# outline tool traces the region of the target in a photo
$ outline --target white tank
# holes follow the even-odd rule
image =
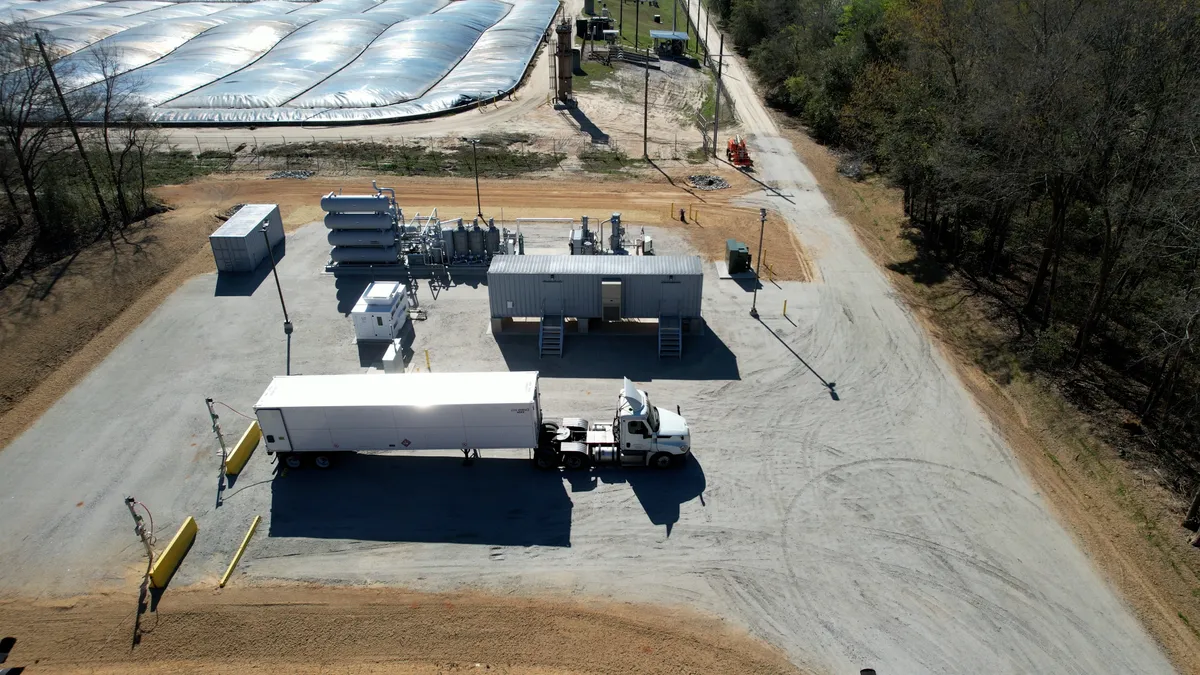
[[[381,247],[394,245],[395,237],[392,231],[364,230],[333,230],[328,233],[327,238],[328,243],[333,246],[362,246]]]
[[[343,263],[399,263],[397,249],[393,246],[379,248],[371,247],[337,247],[332,249],[331,258],[334,262]]]
[[[321,198],[321,208],[328,213],[347,212],[367,213],[376,212],[380,213],[390,211],[391,203],[388,197],[381,195],[340,195],[331,193]]]
[[[389,214],[383,213],[330,213],[325,216],[324,223],[327,228],[335,230],[391,230],[395,225]]]

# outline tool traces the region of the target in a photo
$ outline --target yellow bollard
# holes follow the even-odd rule
[[[671,202],[670,209],[668,213],[668,220],[672,220],[674,218],[675,210],[674,202]]]
[[[783,314],[786,318],[787,314],[787,300],[785,299],[783,303]]]
[[[429,352],[426,348],[425,352],[425,356],[427,364],[427,371],[432,373],[429,354]]]
[[[239,474],[246,464],[259,443],[261,436],[261,431],[256,419],[248,428],[226,460],[226,474],[231,476]]]
[[[242,543],[219,583],[219,587],[223,588],[226,584],[229,578],[242,556],[261,519],[261,516],[256,516],[251,525]]]
[[[151,588],[160,589],[165,587],[172,577],[196,538],[198,528],[194,519],[189,515],[170,542],[154,562],[149,573]]]

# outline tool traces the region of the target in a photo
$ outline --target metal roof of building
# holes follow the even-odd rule
[[[260,225],[278,206],[274,204],[245,204],[218,229],[210,236],[221,237],[225,236],[234,237],[244,237]]]
[[[580,275],[627,276],[632,275],[703,275],[701,260],[698,256],[640,256],[618,255],[497,255],[492,260],[487,274]]]
[[[690,36],[687,32],[660,30],[651,30],[650,35],[652,39],[676,40],[686,42],[690,41]]]

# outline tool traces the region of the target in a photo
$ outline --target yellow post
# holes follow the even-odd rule
[[[670,209],[668,213],[668,220],[670,220],[674,218],[675,209],[674,202],[671,202]]]
[[[220,588],[224,587],[243,554],[261,519],[261,516],[256,516],[251,525],[240,546],[219,583]]]
[[[786,318],[787,314],[787,300],[785,299],[783,303],[783,314]]]
[[[431,368],[430,360],[429,353],[429,352],[426,348],[425,352],[425,356],[427,364],[427,371],[432,373]]]

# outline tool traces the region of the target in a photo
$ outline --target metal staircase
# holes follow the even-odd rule
[[[667,357],[681,358],[682,346],[682,323],[680,317],[674,316],[661,316],[659,320],[658,343],[658,354],[660,358]]]
[[[563,335],[564,319],[561,314],[547,314],[542,317],[539,330],[539,350],[540,356],[562,356],[563,346]]]

